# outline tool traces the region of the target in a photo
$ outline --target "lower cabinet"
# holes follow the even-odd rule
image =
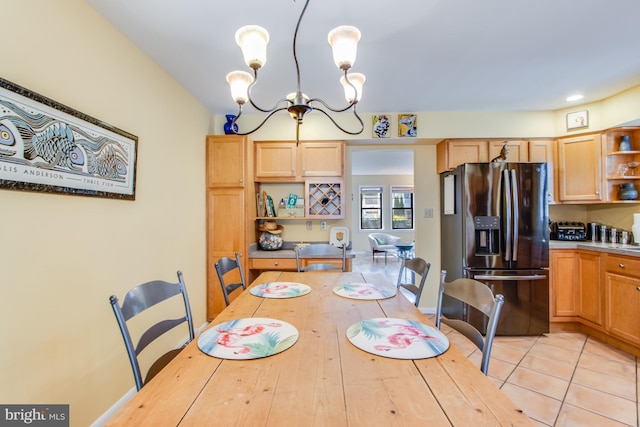
[[[601,257],[599,253],[588,251],[577,251],[577,257],[578,299],[579,307],[578,314],[581,318],[599,326],[603,325],[603,296],[601,282],[601,270],[600,263]]]
[[[605,275],[605,298],[607,318],[606,324],[608,333],[632,344],[640,345],[640,259],[629,257],[609,255],[607,261]]]
[[[550,299],[550,320],[558,322],[567,321],[574,321],[578,313],[577,288],[576,290],[577,277],[577,252],[573,249],[556,249],[550,251],[550,288],[551,292]]]
[[[256,271],[297,271],[297,264],[295,258],[249,258],[249,269]],[[341,267],[342,263],[341,259],[333,259],[321,258],[315,259],[311,258],[301,259],[302,267],[312,263],[322,262],[322,263],[335,265]],[[346,264],[346,271],[352,271],[352,260],[347,257]],[[256,278],[259,274],[255,274]]]

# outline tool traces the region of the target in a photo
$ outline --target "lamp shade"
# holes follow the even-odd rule
[[[235,37],[237,44],[241,47],[245,63],[251,68],[255,70],[261,68],[266,62],[266,47],[269,41],[269,33],[263,28],[256,25],[247,25],[249,26],[244,26],[237,30]]]
[[[328,41],[332,48],[334,61],[339,69],[348,70],[353,65],[356,59],[357,45],[360,39],[361,35],[360,31],[356,27],[350,26],[340,26],[330,31],[328,35]]]
[[[226,79],[230,86],[231,92],[232,97],[236,103],[240,104],[244,104],[248,99],[248,89],[249,85],[253,82],[253,76],[245,71],[234,71],[227,74]]]
[[[343,86],[345,93],[345,97],[349,103],[354,101],[355,96],[354,92],[354,88],[348,83],[350,82],[354,86],[357,93],[357,98],[355,102],[360,101],[362,94],[363,90],[363,86],[365,82],[366,78],[363,74],[359,73],[351,73],[347,75],[348,79],[343,76],[340,78],[340,82]]]

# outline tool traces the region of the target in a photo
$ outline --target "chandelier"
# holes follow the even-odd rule
[[[356,111],[356,105],[361,98],[365,77],[362,73],[348,73],[356,58],[357,44],[360,39],[360,32],[357,28],[350,26],[341,26],[329,31],[328,40],[332,48],[334,61],[339,69],[345,74],[339,79],[343,87],[348,105],[343,108],[333,108],[320,98],[310,98],[301,91],[301,80],[296,47],[298,31],[309,2],[307,0],[298,19],[293,39],[293,56],[295,64],[297,77],[297,86],[296,91],[277,101],[275,105],[269,109],[262,108],[255,103],[251,95],[252,88],[257,83],[258,71],[266,63],[266,47],[269,40],[269,33],[263,28],[256,25],[243,26],[235,34],[237,44],[241,47],[245,62],[253,71],[253,77],[250,73],[243,71],[234,71],[225,76],[230,86],[232,97],[239,107],[238,113],[232,122],[230,127],[233,133],[240,135],[247,135],[257,131],[276,113],[286,110],[296,122],[296,142],[299,143],[299,129],[305,114],[315,110],[327,116],[333,124],[344,133],[352,135],[360,134],[365,127],[362,120]],[[266,114],[261,123],[252,130],[245,132],[239,132],[236,123],[243,113],[243,107],[248,101],[255,109]],[[330,114],[325,109],[335,113],[345,112],[352,109],[354,114],[360,125],[359,131],[349,131],[340,126]]]

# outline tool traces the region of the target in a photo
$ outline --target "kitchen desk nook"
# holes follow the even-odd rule
[[[354,324],[375,319],[379,324],[409,321],[433,329],[433,323],[407,300],[396,294],[395,287],[378,274],[344,272],[288,272],[273,271],[263,273],[237,298],[212,321],[211,325],[113,417],[107,425],[191,426],[212,425],[237,426],[277,426],[300,425],[332,426],[419,425],[448,426],[493,425],[529,426],[533,424],[525,414],[452,344],[439,356],[410,359],[384,357],[362,350],[352,343]],[[236,319],[278,319],[276,325],[290,324],[298,331],[295,343],[289,342],[267,357],[239,360],[212,357],[199,348],[199,342],[204,335],[229,330],[220,326]],[[306,290],[293,297],[265,298],[259,290],[272,283],[297,284]],[[392,292],[365,299],[348,298],[340,294],[350,284],[361,288],[370,283]],[[412,334],[408,346],[418,338]]]

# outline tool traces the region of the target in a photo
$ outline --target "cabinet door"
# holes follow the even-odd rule
[[[301,176],[306,177],[329,177],[331,176],[342,177],[344,168],[344,143],[336,141],[330,142],[302,142],[299,147]]]
[[[605,277],[605,286],[607,310],[607,328],[609,333],[635,345],[640,345],[640,280],[637,278],[618,274],[611,272],[606,272]]]
[[[227,136],[207,136],[206,147],[207,183],[209,187],[243,187],[245,184],[245,137],[231,135]]]
[[[547,194],[547,200],[549,204],[553,204],[556,202],[555,193],[556,180],[554,178],[555,169],[554,154],[554,147],[553,140],[549,139],[543,139],[537,140],[530,140],[528,144],[529,156],[529,162],[547,162],[547,175],[548,179]]]
[[[215,188],[208,190],[207,198],[207,277],[207,318],[211,319],[221,312],[225,307],[221,286],[217,277],[214,265],[217,260],[222,257],[234,257],[236,252],[240,252],[243,271],[247,272],[247,262],[244,254],[246,221],[244,220],[246,213],[244,189],[240,188]]]
[[[277,178],[294,179],[296,176],[297,148],[295,142],[268,142],[264,141],[255,143],[255,180],[258,181],[271,178]]]
[[[453,170],[459,165],[465,163],[485,162],[488,161],[488,144],[486,140],[451,140],[445,141],[447,153],[446,156],[446,166],[447,170]]]
[[[598,202],[603,200],[602,183],[602,150],[600,134],[592,134],[558,139],[557,143],[558,153],[558,198],[560,202]]]
[[[602,325],[603,318],[602,311],[602,301],[603,297],[601,289],[601,281],[600,254],[594,253],[578,252],[577,260],[578,264],[578,281],[577,279],[579,294],[579,316],[598,325]]]
[[[529,162],[528,142],[523,140],[493,140],[489,142],[489,159],[493,159],[499,156],[505,143],[506,143],[508,152],[506,161],[511,162]]]
[[[550,250],[550,272],[551,308],[550,316],[552,321],[563,320],[562,317],[574,317],[578,315],[578,310],[576,286],[576,254],[574,250]]]

